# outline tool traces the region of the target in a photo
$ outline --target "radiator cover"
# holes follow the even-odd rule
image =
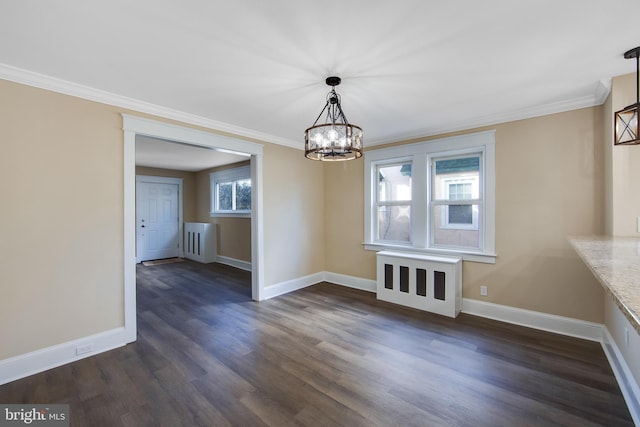
[[[216,262],[217,252],[217,241],[216,224],[208,223],[197,223],[189,222],[184,225],[185,235],[185,258],[204,263]]]
[[[382,251],[377,253],[377,299],[394,303],[455,318],[462,309],[462,258],[437,256],[390,251]]]

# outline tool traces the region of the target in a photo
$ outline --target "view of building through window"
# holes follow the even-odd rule
[[[433,159],[434,178],[432,183],[434,226],[433,243],[437,245],[476,248],[480,246],[478,222],[480,195],[480,155],[465,156],[443,159]]]
[[[378,240],[410,242],[411,211],[411,162],[398,164],[377,166],[378,182],[377,206],[378,212],[377,237]]]

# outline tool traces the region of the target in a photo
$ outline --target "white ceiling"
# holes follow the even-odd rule
[[[311,125],[323,106],[328,89],[323,80],[331,74],[343,77],[339,87],[344,111],[351,122],[365,128],[365,146],[599,104],[605,99],[611,76],[635,72],[635,61],[623,59],[624,51],[640,45],[640,1],[636,0],[456,0],[440,1],[414,0],[375,1],[365,0],[254,0],[214,1],[118,0],[99,2],[80,0],[45,0],[23,1],[0,0],[0,77],[18,81],[20,73],[37,73],[39,79],[51,77],[183,113],[215,123],[222,129],[302,148],[303,130]]]
[[[141,135],[136,135],[136,166],[143,166],[177,170],[195,172],[223,165],[249,160],[249,155],[239,155],[207,148],[177,143]]]

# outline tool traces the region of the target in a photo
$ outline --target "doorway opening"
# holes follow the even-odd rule
[[[138,261],[136,253],[137,236],[139,232],[142,218],[136,216],[136,146],[141,141],[156,147],[162,147],[161,152],[167,149],[163,144],[170,144],[176,148],[207,149],[220,155],[240,156],[247,160],[251,171],[252,193],[250,226],[251,254],[251,292],[253,300],[261,300],[263,286],[263,272],[262,187],[262,145],[230,137],[123,114],[124,146],[124,280],[125,330],[128,342],[135,341],[137,333],[136,316],[136,265]],[[184,255],[183,233],[179,230],[180,248]],[[159,252],[152,256],[159,256],[165,253]],[[171,195],[167,194],[169,201],[173,200]],[[157,162],[155,166],[162,166]]]

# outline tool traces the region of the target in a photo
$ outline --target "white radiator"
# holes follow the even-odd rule
[[[184,227],[185,231],[185,258],[190,259],[204,263],[216,262],[217,248],[216,224],[206,223],[197,223],[187,222]]]
[[[460,311],[462,306],[462,259],[453,257],[443,257],[401,252],[382,251],[377,253],[377,299],[456,318]]]

